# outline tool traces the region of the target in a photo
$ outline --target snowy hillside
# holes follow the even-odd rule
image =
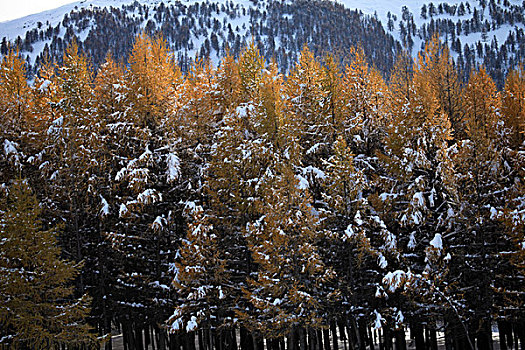
[[[82,48],[91,54],[94,63],[98,64],[110,48],[116,56],[125,57],[130,47],[129,41],[142,29],[150,33],[162,32],[181,61],[187,62],[196,56],[209,56],[216,64],[224,53],[225,47],[233,47],[235,52],[253,38],[259,42],[268,59],[275,55],[284,71],[294,61],[303,44],[314,46],[314,51],[319,55],[323,50],[346,51],[345,45],[373,45],[366,41],[376,37],[374,46],[384,53],[369,55],[375,58],[374,64],[387,70],[391,65],[389,55],[396,54],[401,46],[407,48],[415,55],[435,32],[440,33],[442,40],[448,43],[459,66],[465,73],[478,64],[484,64],[495,79],[501,84],[506,70],[517,65],[524,57],[525,28],[524,5],[520,0],[453,0],[433,3],[427,0],[336,0],[343,8],[331,1],[211,0],[148,0],[139,2],[131,0],[85,0],[12,21],[0,23],[0,37],[2,41],[2,53],[5,54],[8,41],[18,43],[30,64],[38,68],[44,51],[49,51],[52,56],[60,56],[66,43],[74,37],[83,44]],[[374,20],[376,15],[387,35],[374,24],[369,26],[364,23]],[[119,35],[113,44],[106,36]],[[365,14],[360,19],[355,18],[357,12]],[[375,50],[364,47],[368,54]],[[393,42],[389,34],[399,43]]]
[[[34,72],[46,54],[59,60],[65,47],[74,37],[96,66],[102,62],[109,50],[117,57],[127,57],[135,36],[143,30],[152,35],[159,32],[165,37],[183,69],[195,57],[210,57],[216,64],[229,48],[235,56],[253,38],[267,59],[275,58],[282,70],[286,71],[296,59],[304,44],[308,44],[317,55],[329,51],[338,52],[343,59],[350,48],[360,43],[369,57],[375,57],[374,64],[386,72],[391,68],[394,58],[400,47],[391,36],[385,33],[380,22],[373,18],[349,10],[334,2],[318,0],[286,1],[247,1],[162,1],[135,2],[123,0],[107,1],[96,0],[74,3],[55,10],[0,24],[0,36],[2,40],[2,53],[6,54],[9,41],[17,43]]]

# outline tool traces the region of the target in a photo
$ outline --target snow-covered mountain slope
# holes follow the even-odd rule
[[[50,51],[52,55],[58,55],[73,36],[84,45],[84,50],[99,57],[92,58],[97,64],[110,48],[115,55],[125,57],[129,50],[131,37],[142,30],[152,33],[160,30],[167,38],[180,60],[186,61],[196,55],[209,55],[216,64],[227,46],[236,50],[252,38],[259,42],[267,58],[277,54],[279,63],[287,68],[294,59],[304,43],[319,47],[313,49],[319,53],[324,49],[343,51],[342,45],[370,45],[367,40],[379,40],[373,45],[377,50],[368,49],[368,55],[378,50],[378,45],[383,45],[380,57],[372,55],[375,65],[380,59],[379,67],[387,69],[391,66],[388,56],[396,53],[401,45],[408,48],[415,56],[432,33],[438,32],[451,48],[460,68],[467,72],[475,65],[483,63],[501,84],[505,70],[524,60],[525,26],[524,3],[520,0],[452,0],[434,3],[428,0],[282,0],[146,0],[138,2],[134,0],[83,0],[48,11],[0,24],[3,51],[7,41],[17,42],[32,65],[37,65],[43,51]],[[374,25],[363,25],[379,19],[387,35]],[[355,10],[371,17],[361,16],[357,21],[355,13],[347,10]],[[119,37],[113,40],[104,36]]]
[[[485,65],[501,86],[506,70],[523,62],[525,58],[525,3],[521,0],[450,0],[446,1],[412,0],[335,0],[350,8],[355,8],[367,13],[376,15],[390,33],[416,56],[418,51],[424,47],[424,43],[435,33],[439,33],[442,41],[448,44],[459,68],[463,71],[464,75],[468,74],[473,67],[480,64]]]
[[[39,66],[44,52],[59,60],[65,46],[75,37],[81,47],[91,58],[95,65],[101,63],[109,50],[117,57],[125,59],[128,55],[134,38],[141,30],[153,34],[159,31],[165,37],[183,67],[195,56],[209,56],[216,64],[228,48],[236,55],[250,40],[255,40],[266,58],[275,58],[283,70],[289,69],[306,43],[318,54],[328,51],[338,52],[343,58],[350,48],[360,43],[379,68],[386,72],[392,65],[396,53],[400,48],[393,38],[385,33],[380,23],[374,18],[351,11],[332,1],[316,0],[277,1],[271,0],[209,0],[195,1],[153,0],[142,2],[123,0],[93,0],[70,4],[55,10],[0,24],[0,39],[3,35],[1,50],[6,53],[8,40],[16,42],[32,67]]]

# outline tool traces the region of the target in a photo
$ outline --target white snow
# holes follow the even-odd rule
[[[109,204],[105,198],[101,195],[100,195],[102,207],[100,211],[100,215],[103,217],[109,215],[110,211],[110,207]]]
[[[121,204],[119,210],[119,217],[123,217],[129,213],[127,206],[125,204]]]
[[[382,283],[387,286],[389,291],[392,293],[394,292],[402,286],[406,279],[407,274],[403,271],[401,270],[397,270],[393,272],[388,272],[383,278]]]
[[[190,320],[187,324],[186,329],[187,332],[190,332],[196,330],[198,326],[196,317],[194,316],[192,316]]]
[[[430,245],[439,250],[443,249],[442,237],[441,234],[437,233],[436,233],[434,237],[430,242]]]
[[[378,265],[383,269],[384,269],[388,266],[388,262],[387,261],[383,254],[380,253],[378,259]]]
[[[399,326],[403,324],[404,322],[404,316],[400,309],[396,315],[396,325]]]
[[[354,217],[354,219],[355,223],[359,226],[363,225],[363,219],[362,221],[360,211],[357,211]]]
[[[175,154],[170,152],[167,156],[167,169],[166,173],[168,182],[172,182],[178,179],[179,178],[181,169],[180,168],[180,161],[179,157]]]
[[[416,247],[416,242],[414,233],[413,231],[410,235],[409,240],[407,247],[412,250],[413,249]]]
[[[299,181],[297,185],[297,188],[301,190],[305,190],[309,188],[309,184],[307,180],[307,179],[300,175],[296,175],[297,180]]]
[[[163,230],[166,220],[162,217],[161,216],[157,216],[153,223],[151,225],[152,229],[156,232]]]
[[[142,204],[152,204],[157,202],[162,201],[162,196],[160,193],[153,189],[147,189],[140,193],[137,197],[137,201]]]
[[[12,154],[16,156],[18,159],[18,152],[15,143],[5,139],[4,142],[4,151],[6,156],[8,156]]]
[[[422,192],[418,192],[413,195],[413,200],[417,206],[422,207],[424,206],[425,200],[424,202],[424,197]]]
[[[493,220],[497,218],[498,216],[498,211],[493,207],[491,207],[490,210],[490,219]]]
[[[347,238],[351,239],[355,234],[355,232],[353,230],[352,225],[348,225],[347,229],[345,230],[345,234]]]
[[[302,169],[303,175],[305,175],[308,173],[312,173],[315,177],[316,178],[322,180],[326,179],[326,175],[325,172],[320,169],[316,167],[310,166],[308,166]]]
[[[374,326],[373,324],[373,329],[381,329],[382,327],[382,322],[386,321],[384,319],[379,312],[376,311],[378,310],[374,310],[375,317]]]

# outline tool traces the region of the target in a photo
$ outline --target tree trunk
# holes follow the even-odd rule
[[[477,340],[477,348],[480,350],[493,350],[492,332],[491,327],[491,323],[490,319],[482,319],[484,318],[478,320],[479,324],[476,336]]]
[[[322,332],[323,332],[323,350],[331,350],[330,341],[330,332],[328,328],[324,328]]]
[[[186,335],[186,339],[187,349],[190,350],[196,350],[195,343],[195,333],[194,331],[192,332],[188,332]]]
[[[144,329],[144,349],[146,349],[147,350],[149,346],[151,343],[150,335],[149,326],[146,326]]]
[[[429,348],[432,350],[438,350],[437,339],[437,333],[435,327],[432,327],[428,329],[428,336],[429,336],[427,340],[429,344]]]
[[[293,335],[294,331],[292,326],[292,330],[291,330],[286,338],[287,346],[287,350],[295,350],[294,345],[294,339]]]
[[[160,350],[166,350],[166,334],[164,330],[165,329],[161,329],[157,326],[154,326],[155,330],[156,337],[157,341],[157,349]]]
[[[135,325],[135,340],[136,338],[135,345],[137,350],[144,350],[143,345],[143,333],[142,327],[138,326],[140,325]]]
[[[384,334],[383,338],[384,346],[385,350],[392,350],[392,336],[388,328],[384,327],[386,328],[383,328],[383,334]]]
[[[339,332],[341,339],[343,342],[344,350],[347,350],[347,338],[345,330],[345,326],[343,320],[339,320],[338,324],[339,328]]]
[[[353,350],[354,349],[356,349],[356,345],[358,341],[357,338],[358,340],[356,333],[356,326],[355,321],[356,320],[352,319],[351,320],[346,322],[346,333],[348,337],[349,344],[349,348]]]
[[[454,317],[447,314],[444,318],[444,325],[445,345],[445,349],[448,350],[453,350],[455,349],[454,340],[454,332],[452,326],[451,317]]]
[[[236,350],[238,349],[237,338],[237,334],[236,329],[237,328],[233,327],[230,332],[231,340],[230,350]]]
[[[405,332],[403,328],[396,330],[395,333],[396,350],[406,350],[407,348]]]
[[[330,328],[332,335],[333,341],[332,346],[333,350],[338,350],[338,338],[337,329],[335,321],[332,320],[330,323]]]
[[[253,345],[253,340],[251,334],[244,327],[240,327],[240,344],[241,350],[254,350]]]
[[[374,350],[375,349],[373,335],[372,336],[372,331],[371,327],[367,326],[367,334],[368,342],[370,349],[370,350]]]
[[[300,346],[300,350],[306,350],[307,348],[306,336],[306,332],[304,328],[302,327],[300,328],[299,329]]]
[[[507,350],[508,348],[508,336],[509,338],[507,323],[505,320],[500,320],[498,321],[497,321],[499,336],[500,349],[503,350]],[[510,337],[512,337],[512,333],[511,331]]]
[[[309,349],[312,350],[318,350],[317,347],[316,331],[314,329],[310,328],[308,330],[308,334],[309,342],[308,340]]]
[[[151,338],[152,350],[156,350],[156,347],[158,350],[158,337],[155,335],[157,334],[154,326],[150,326],[151,336]]]
[[[359,349],[362,350],[366,350],[366,328],[367,326],[365,321],[363,320],[359,320],[358,324],[359,344]]]
[[[251,336],[252,336],[253,350],[264,350],[263,348],[264,346],[260,344],[262,340],[260,340],[258,336],[252,333]]]
[[[169,340],[168,347],[169,345],[169,350],[180,350],[180,346],[179,348],[178,343],[177,335],[173,334],[169,334]]]
[[[203,333],[202,329],[199,329],[197,332],[197,337],[199,348],[199,350],[206,350],[207,348],[205,344],[204,345]]]
[[[417,322],[419,321],[415,321],[411,326],[411,334],[415,341],[415,344],[416,350],[425,350],[425,344],[424,333],[422,325]]]
[[[128,320],[126,320],[122,327],[123,329],[123,338],[126,350],[134,350],[136,349],[135,344],[135,339],[134,339],[132,327]]]
[[[516,332],[519,340],[520,341],[519,345],[521,350],[524,350],[525,348],[525,320],[520,320],[516,322],[517,327],[515,329]],[[516,350],[518,347],[518,342],[516,342]]]

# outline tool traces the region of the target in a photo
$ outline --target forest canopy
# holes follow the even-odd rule
[[[12,50],[1,59],[0,73],[0,270],[24,269],[31,254],[21,254],[29,248],[54,260],[61,279],[43,263],[38,282],[24,276],[35,294],[51,289],[57,297],[46,302],[69,305],[78,328],[67,322],[52,325],[55,331],[79,332],[82,337],[32,340],[22,325],[32,317],[44,317],[45,309],[37,308],[37,299],[13,304],[25,293],[16,274],[0,286],[0,346],[46,348],[57,345],[96,347],[95,339],[117,330],[123,333],[126,349],[143,349],[154,344],[159,349],[175,349],[262,350],[264,345],[271,350],[337,349],[339,340],[361,350],[379,341],[384,349],[406,348],[405,329],[419,350],[436,344],[436,331],[444,332],[447,349],[492,349],[492,324],[498,324],[501,342],[511,347],[525,344],[524,294],[525,238],[524,162],[525,72],[523,66],[509,73],[501,91],[483,68],[472,71],[467,82],[461,82],[446,47],[435,36],[416,59],[400,54],[387,82],[369,62],[362,49],[352,47],[350,63],[342,68],[334,56],[317,57],[305,46],[296,65],[284,76],[273,61],[267,62],[252,42],[237,59],[228,54],[216,68],[207,60],[198,60],[184,75],[162,38],[138,35],[126,65],[110,57],[96,71],[74,42],[66,50],[61,64],[45,63],[32,84],[28,83],[23,60]],[[9,204],[18,200],[29,225],[15,225],[17,214]],[[41,233],[29,243],[28,231]],[[28,318],[23,323],[13,318],[18,314]]]

